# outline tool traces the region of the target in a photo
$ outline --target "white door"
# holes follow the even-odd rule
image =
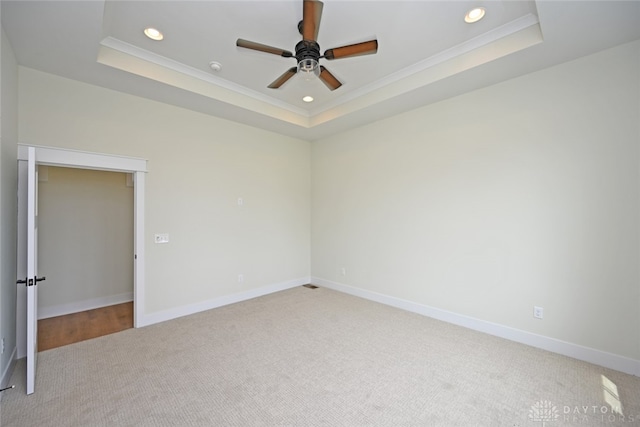
[[[38,183],[37,174],[37,170],[34,147],[30,147],[28,152],[27,173],[27,273],[26,281],[27,299],[26,315],[27,314],[27,329],[26,333],[27,343],[26,359],[27,365],[27,394],[33,394],[35,387],[35,380],[37,361],[37,322],[38,318],[37,313],[37,283],[45,278],[38,278],[37,263],[38,221],[37,196],[37,187]]]

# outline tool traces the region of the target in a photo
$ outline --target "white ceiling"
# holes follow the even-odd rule
[[[2,24],[20,65],[179,106],[311,141],[398,113],[640,38],[640,1],[527,1],[523,0],[431,1],[409,1],[325,0],[318,40],[322,50],[377,38],[379,46],[378,54],[322,62],[344,85],[332,92],[318,80],[306,81],[297,75],[278,89],[267,89],[269,84],[294,64],[296,60],[236,47],[237,37],[293,51],[301,37],[296,27],[302,16],[302,0],[254,1],[130,1],[116,0],[98,1],[2,1]],[[487,16],[476,24],[466,24],[462,17],[473,6],[485,6]],[[166,38],[160,42],[150,41],[141,32],[148,25],[161,29]],[[223,70],[214,73],[208,65],[210,61],[220,61]],[[314,102],[308,104],[301,101],[304,95],[314,96]]]

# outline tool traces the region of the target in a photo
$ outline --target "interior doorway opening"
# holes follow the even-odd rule
[[[133,327],[133,269],[134,265],[133,240],[134,194],[132,174],[119,172],[41,165],[38,169],[38,216],[39,220],[38,267],[41,275],[47,276],[47,281],[39,288],[38,305],[38,350],[42,351],[116,332]]]

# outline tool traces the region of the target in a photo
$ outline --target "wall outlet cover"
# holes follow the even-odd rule
[[[533,314],[535,318],[539,319],[543,319],[544,314],[544,310],[543,308],[538,306],[534,306],[534,310]]]

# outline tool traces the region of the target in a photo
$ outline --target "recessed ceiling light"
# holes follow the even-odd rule
[[[215,72],[219,72],[221,70],[222,66],[219,62],[215,61],[211,61],[209,64],[210,68]]]
[[[477,7],[467,12],[464,19],[466,23],[474,23],[480,20],[484,17],[485,13],[485,9],[482,7]]]
[[[150,27],[144,29],[144,34],[149,38],[153,40],[158,41],[163,40],[163,34],[158,30],[154,28]]]
[[[314,99],[313,97],[309,96],[305,96],[301,99],[303,99],[303,101],[309,103],[313,101]]]

